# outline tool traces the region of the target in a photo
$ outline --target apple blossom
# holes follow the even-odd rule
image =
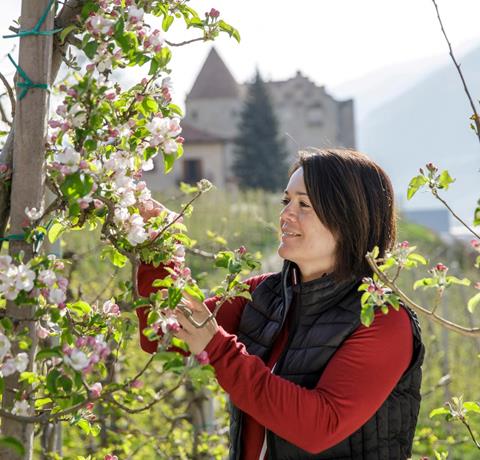
[[[17,269],[17,273],[15,283],[17,289],[20,290],[29,291],[33,288],[34,284],[33,282],[36,276],[34,271],[30,269],[24,264],[20,264]]]
[[[38,211],[36,207],[31,208],[27,207],[25,209],[25,213],[26,215],[31,221],[36,220],[37,220],[42,217],[43,213],[43,209],[41,207]]]
[[[42,326],[41,324],[37,323],[36,328],[36,332],[37,336],[39,339],[43,339],[47,338],[50,334],[50,331]]]
[[[99,382],[95,382],[90,388],[90,396],[95,399],[99,398],[101,394],[101,392],[103,388],[101,383]]]
[[[5,355],[9,352],[11,348],[11,344],[8,338],[0,331],[0,362],[4,360]]]
[[[144,15],[144,10],[141,8],[137,8],[137,7],[133,5],[129,7],[128,12],[128,17],[130,21],[130,22],[135,23],[142,20]]]
[[[59,304],[65,302],[66,298],[66,295],[64,290],[59,288],[53,288],[52,290],[51,288],[48,298],[49,302],[53,304]]]
[[[53,286],[56,280],[56,276],[54,271],[50,269],[46,269],[40,271],[37,276],[37,280],[49,287]]]
[[[30,415],[30,405],[28,401],[27,400],[23,400],[21,401],[15,401],[14,406],[12,409],[12,414],[17,415],[26,416]]]
[[[82,351],[77,349],[73,349],[69,355],[64,356],[64,362],[75,370],[80,371],[86,368],[89,364],[89,360],[86,354]]]

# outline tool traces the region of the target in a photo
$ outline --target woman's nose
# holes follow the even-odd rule
[[[296,219],[296,215],[293,208],[291,203],[288,203],[282,210],[280,214],[280,215],[283,219],[290,220],[294,220]]]

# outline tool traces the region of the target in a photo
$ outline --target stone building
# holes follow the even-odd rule
[[[238,84],[216,50],[212,48],[190,92],[186,98],[186,115],[182,123],[185,152],[183,157],[176,162],[174,169],[167,177],[160,173],[163,169],[161,156],[157,156],[154,170],[145,174],[145,179],[152,190],[160,190],[174,187],[181,181],[192,183],[204,177],[210,180],[219,188],[235,187],[236,180],[232,170],[234,142],[248,84]],[[279,123],[279,134],[285,137],[286,143],[293,159],[297,150],[307,147],[355,147],[355,134],[353,100],[338,101],[328,94],[323,86],[319,87],[298,71],[294,77],[284,81],[272,81],[266,82]]]

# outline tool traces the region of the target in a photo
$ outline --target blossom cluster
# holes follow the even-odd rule
[[[0,256],[0,295],[9,300],[15,300],[22,291],[32,297],[37,297],[40,293],[48,303],[58,306],[62,308],[66,299],[66,290],[68,286],[68,280],[56,271],[63,270],[64,264],[53,255],[48,255],[47,260],[51,268],[45,268],[45,266],[39,264],[34,268],[31,261],[25,264],[23,263],[16,264],[9,255]]]
[[[91,372],[93,368],[99,361],[104,360],[110,355],[111,351],[102,334],[94,336],[78,337],[73,347],[66,345],[63,348],[64,358],[64,362],[75,370],[80,371],[86,374]]]
[[[11,351],[11,343],[7,336],[0,330],[0,376],[5,377],[13,374],[18,371],[19,372],[25,371],[28,365],[29,359],[27,353],[21,352],[14,356],[12,356]]]

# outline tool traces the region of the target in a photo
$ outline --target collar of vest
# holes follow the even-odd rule
[[[283,296],[287,309],[290,304],[294,292],[297,299],[296,307],[302,310],[302,315],[315,315],[335,305],[350,292],[358,287],[359,280],[353,276],[340,282],[336,282],[331,275],[325,275],[319,278],[306,282],[300,282],[300,272],[297,265],[291,261],[285,260],[281,274],[283,290]]]

